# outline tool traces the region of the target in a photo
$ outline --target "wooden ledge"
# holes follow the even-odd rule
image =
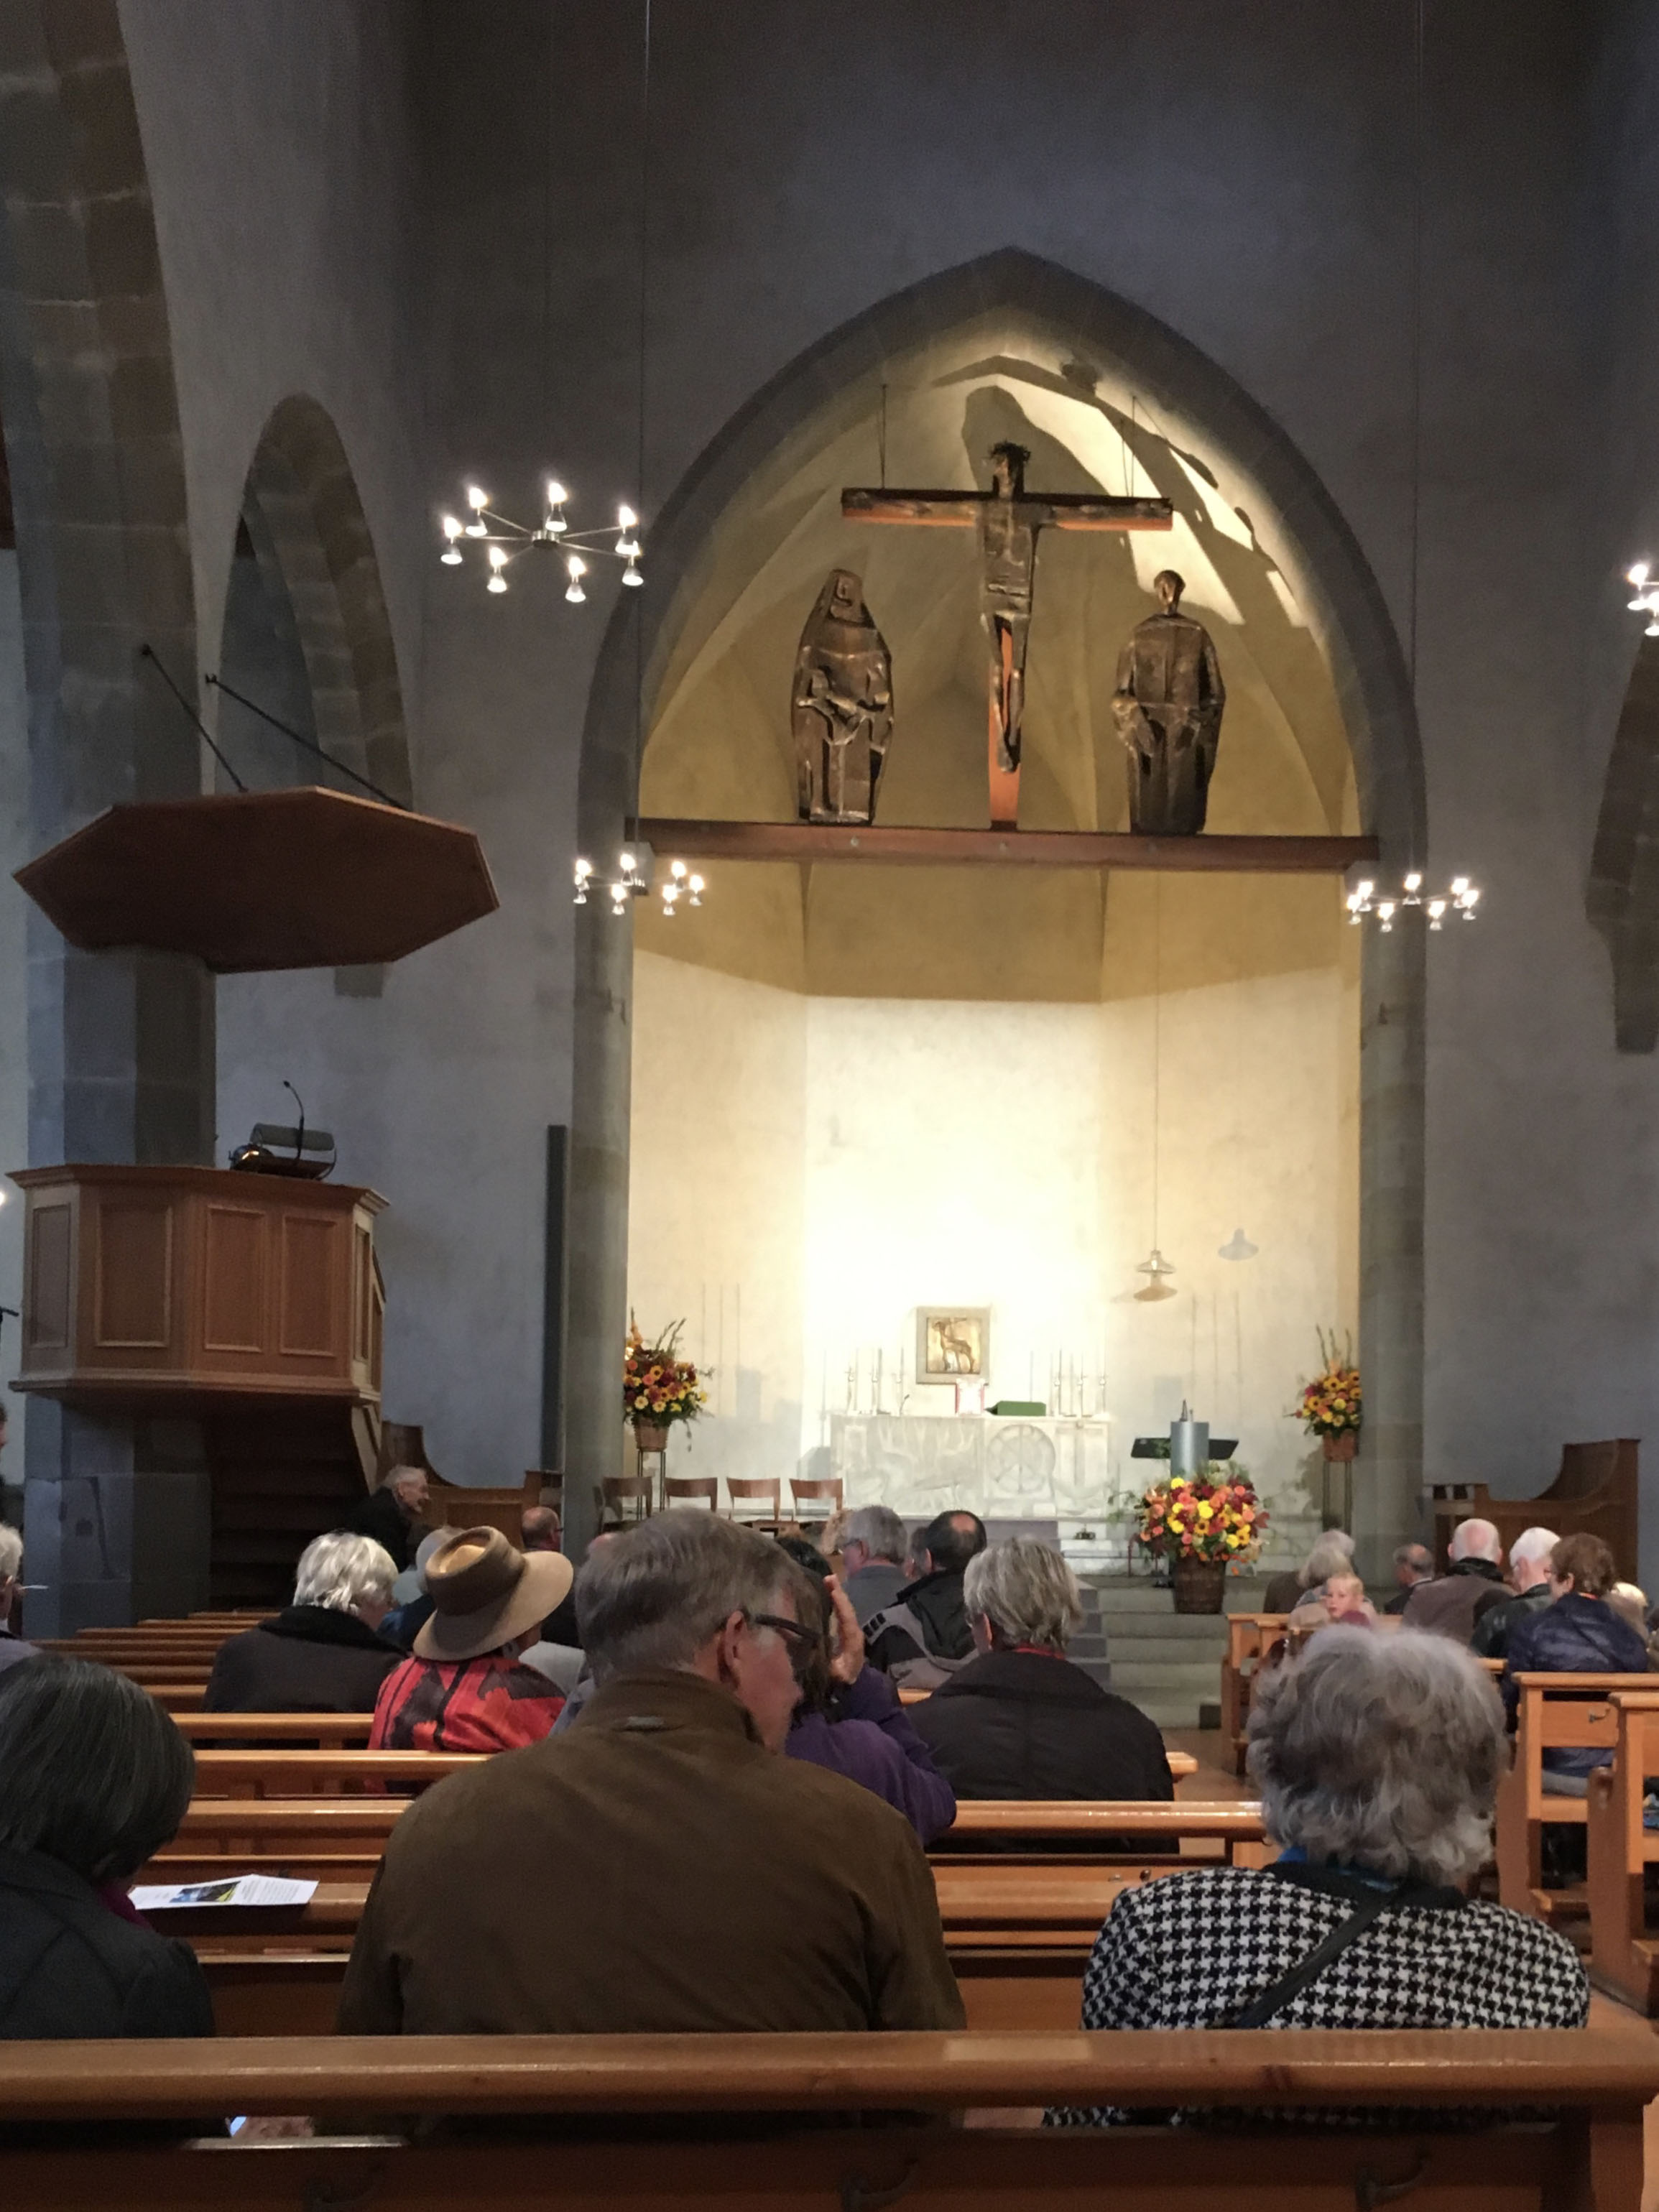
[[[1254,836],[1203,834],[1186,838],[1099,832],[869,826],[648,817],[638,821],[636,832],[664,862],[672,858],[760,861],[843,862],[961,866],[986,864],[1061,868],[1115,868],[1173,872],[1340,874],[1355,864],[1377,864],[1380,847],[1373,836]]]
[[[1060,2103],[1562,2106],[1584,2110],[1629,2109],[1659,2096],[1659,2040],[1593,2031],[1276,2031],[351,2038],[9,2043],[0,2076],[0,2118],[194,2117],[204,2112],[595,2112],[1002,2107]]]

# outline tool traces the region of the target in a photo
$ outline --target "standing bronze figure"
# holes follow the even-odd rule
[[[1127,750],[1131,830],[1142,835],[1191,836],[1203,830],[1225,696],[1214,643],[1203,626],[1178,610],[1185,583],[1180,574],[1165,569],[1153,580],[1160,611],[1139,623],[1121,653],[1111,711]]]
[[[825,582],[800,637],[792,697],[792,726],[797,757],[799,818],[813,822],[867,824],[873,822],[878,787],[891,732],[893,701],[890,652],[863,602],[861,579],[851,572],[836,568]]]

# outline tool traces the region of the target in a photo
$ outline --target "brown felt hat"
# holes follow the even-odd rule
[[[416,1636],[413,1652],[422,1659],[453,1662],[477,1657],[538,1626],[562,1601],[573,1585],[574,1570],[568,1559],[560,1553],[523,1553],[494,1528],[479,1527],[454,1532],[428,1559],[424,1571],[426,1589],[436,1609]]]

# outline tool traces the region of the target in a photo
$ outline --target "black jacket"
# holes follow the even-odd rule
[[[890,1602],[908,1607],[923,1626],[927,1654],[950,1659],[963,1659],[974,1650],[964,1602],[964,1573],[960,1571],[938,1571],[906,1584]],[[919,1656],[914,1638],[899,1626],[885,1629],[866,1645],[866,1662],[888,1672],[899,1662]]]
[[[366,1713],[374,1711],[381,1683],[406,1654],[353,1615],[319,1606],[292,1607],[258,1627],[227,1639],[216,1655],[204,1699],[204,1710],[210,1711],[319,1711]]]
[[[1547,1582],[1539,1582],[1526,1591],[1486,1610],[1477,1621],[1471,1638],[1471,1649],[1478,1656],[1503,1658],[1507,1653],[1510,1637],[1519,1625],[1548,1607],[1553,1600]]]
[[[411,1523],[404,1516],[395,1492],[385,1486],[370,1494],[341,1525],[351,1533],[368,1536],[380,1544],[391,1555],[399,1573],[410,1567],[416,1544]]]
[[[1101,1687],[1089,1674],[1056,1655],[1002,1650],[979,1656],[907,1713],[960,1799],[1172,1800],[1174,1789],[1159,1729],[1137,1706]]]
[[[46,1856],[0,1848],[0,2039],[15,2039],[198,2037],[214,2033],[211,1998],[201,1968],[190,1948],[116,1915],[80,1875]]]

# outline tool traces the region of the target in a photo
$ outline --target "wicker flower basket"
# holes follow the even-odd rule
[[[1179,1614],[1215,1614],[1223,1612],[1227,1563],[1224,1559],[1206,1559],[1186,1555],[1174,1559],[1171,1569],[1175,1612]]]
[[[1357,1431],[1350,1429],[1334,1435],[1327,1434],[1321,1438],[1324,1460],[1328,1462],[1344,1462],[1354,1461],[1357,1454],[1358,1435]]]
[[[668,1425],[635,1419],[633,1425],[634,1435],[636,1451],[641,1454],[665,1452],[667,1447],[670,1431]]]

